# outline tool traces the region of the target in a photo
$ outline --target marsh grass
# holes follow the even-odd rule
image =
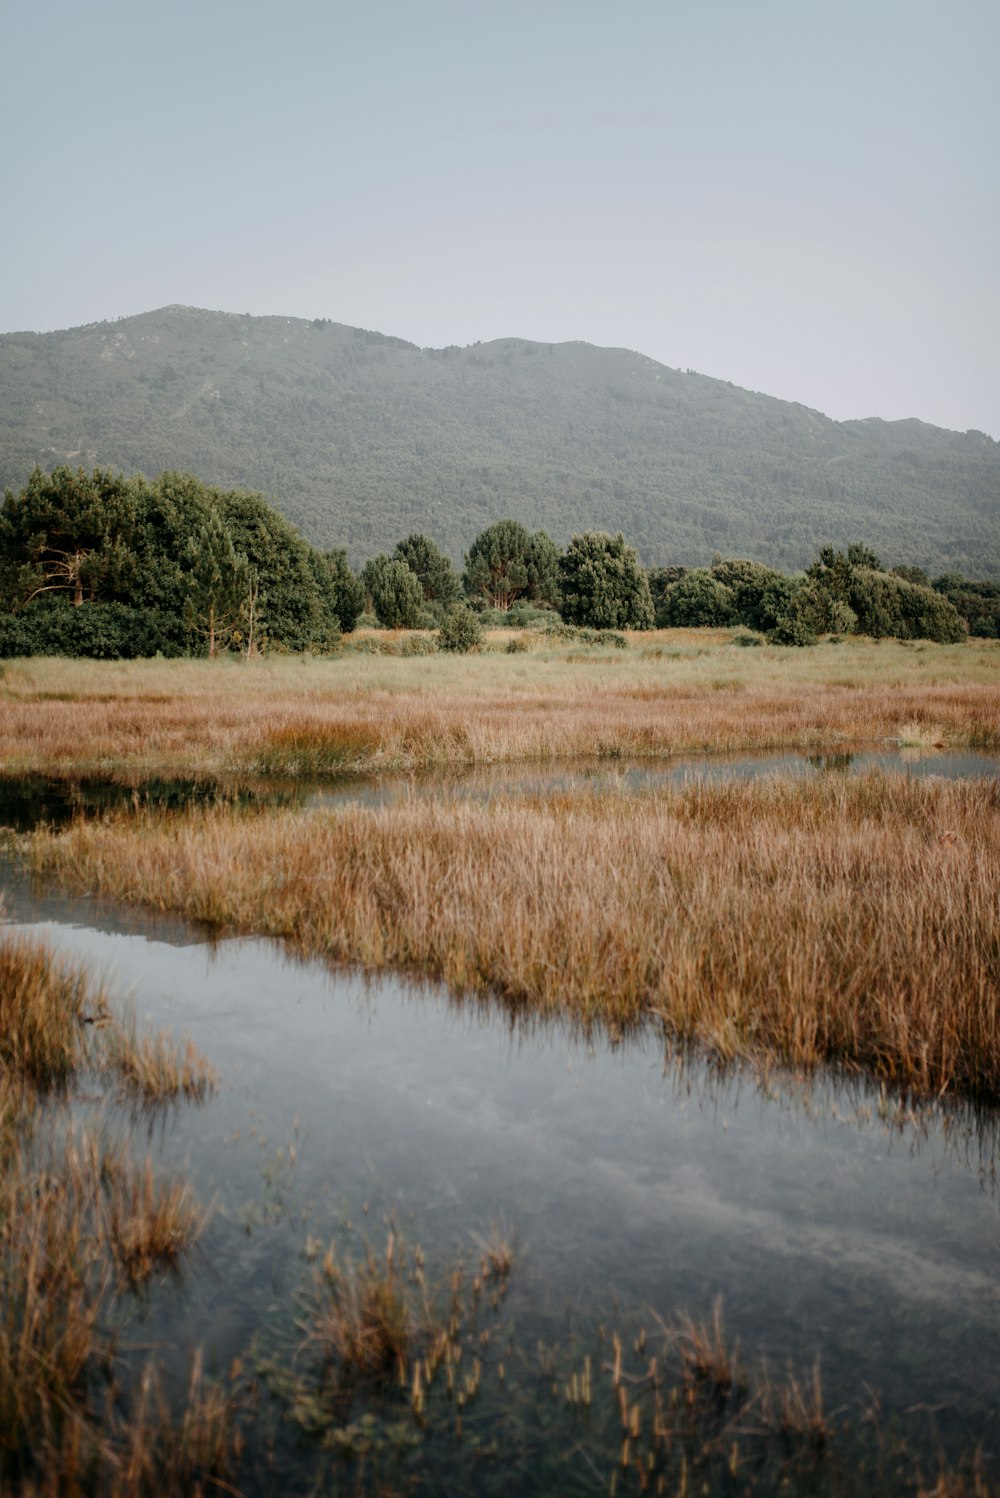
[[[106,1014],[107,1004],[103,988],[92,983],[84,966],[56,956],[46,944],[26,937],[0,935],[0,1065],[7,1072],[42,1086],[65,1085],[81,1061],[87,1048],[85,1025]]]
[[[153,1424],[148,1396],[159,1378],[150,1364],[143,1375],[137,1404],[135,1386],[121,1384],[116,1332],[128,1318],[128,1294],[160,1271],[177,1269],[208,1219],[184,1181],[158,1178],[149,1159],[139,1163],[95,1122],[70,1121],[74,1082],[105,1078],[144,1045],[133,1030],[116,1052],[106,1037],[123,1035],[109,1016],[107,995],[82,966],[68,962],[35,938],[0,932],[0,1162],[0,1489],[14,1493],[141,1495],[195,1493],[230,1437],[215,1394],[204,1386],[199,1367],[186,1404],[171,1411],[160,1394]],[[194,1056],[187,1062],[191,1076],[202,1076],[204,1065]]]
[[[206,1226],[211,1212],[196,1201],[190,1185],[182,1179],[159,1179],[154,1173],[151,1159],[147,1158],[144,1164],[118,1164],[109,1172],[107,1194],[107,1234],[115,1260],[132,1287],[145,1283],[158,1269],[175,1269]]]
[[[707,750],[730,752],[896,741],[904,724],[954,745],[1000,746],[1000,643],[987,641],[914,650],[892,642],[856,641],[809,651],[739,648],[725,631],[670,631],[633,637],[629,650],[575,650],[556,644],[526,652],[405,659],[354,656],[331,660],[265,658],[246,665],[223,661],[75,662],[40,660],[11,664],[0,684],[0,767],[6,774],[218,776],[228,774],[308,775],[615,755],[637,757]]]
[[[444,981],[456,995],[489,995],[515,1015],[560,1016],[616,1034],[653,1021],[671,1043],[695,1043],[723,1063],[741,1059],[808,1070],[824,1062],[873,1074],[892,1089],[924,1098],[956,1093],[981,1102],[1000,1098],[1000,787],[990,782],[946,782],[872,773],[857,778],[688,784],[638,796],[579,793],[491,799],[488,803],[411,801],[377,808],[350,806],[304,819],[291,813],[240,814],[223,808],[74,825],[60,834],[39,830],[28,845],[34,869],[74,884],[238,930],[287,937],[301,951],[376,968],[394,967]]]
[[[155,1103],[182,1097],[189,1101],[203,1102],[215,1087],[217,1078],[214,1070],[189,1038],[179,1047],[169,1031],[161,1029],[155,1034],[139,1034],[133,1010],[109,1026],[103,1042],[103,1054],[110,1069],[117,1077],[123,1090],[145,1103]]]
[[[302,1323],[304,1348],[321,1363],[323,1374],[338,1381],[362,1376],[383,1379],[393,1374],[405,1379],[407,1363],[419,1335],[427,1333],[432,1324],[430,1300],[419,1259],[412,1262],[405,1246],[390,1228],[381,1256],[367,1245],[359,1261],[343,1254],[334,1243],[327,1250],[316,1273],[307,1319]]]

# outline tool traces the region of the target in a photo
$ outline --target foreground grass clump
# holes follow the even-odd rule
[[[85,1046],[85,1024],[106,1010],[105,996],[98,986],[93,985],[82,966],[57,958],[45,944],[28,939],[8,936],[0,941],[0,1065],[8,1072],[41,1085],[58,1085],[67,1081],[81,1059]]]
[[[178,1267],[208,1218],[183,1181],[158,1178],[150,1159],[135,1161],[125,1143],[108,1138],[99,1121],[71,1120],[63,1100],[74,1100],[73,1084],[83,1078],[116,1085],[118,1069],[143,1042],[111,1020],[104,990],[79,966],[57,956],[43,941],[0,932],[0,1487],[6,1493],[108,1494],[122,1498],[207,1491],[204,1481],[231,1468],[234,1436],[227,1403],[206,1386],[196,1362],[186,1406],[169,1408],[152,1363],[144,1369],[138,1387],[121,1382],[117,1331],[127,1320],[129,1294],[161,1271]]]
[[[688,785],[636,797],[579,793],[474,803],[411,801],[373,809],[355,805],[306,819],[291,812],[245,816],[220,807],[171,817],[120,818],[34,834],[29,855],[38,872],[231,928],[291,938],[302,950],[378,968],[396,966],[445,981],[456,994],[491,993],[516,1012],[557,1015],[618,1027],[658,1019],[669,1036],[699,1043],[724,1060],[747,1058],[809,1068],[824,1062],[865,1069],[892,1085],[924,1095],[953,1092],[984,1101],[1000,1095],[1000,787],[990,782],[948,782],[872,774],[865,777]]]
[[[687,752],[827,748],[838,743],[914,741],[996,748],[1000,743],[1000,642],[982,641],[951,646],[857,640],[805,652],[768,646],[746,651],[729,631],[675,630],[632,636],[626,650],[557,642],[508,654],[510,642],[532,643],[527,635],[501,631],[500,653],[403,659],[353,655],[330,660],[273,657],[252,662],[202,661],[97,662],[34,660],[8,665],[0,678],[0,771],[7,774],[212,776],[227,775],[307,776],[580,757],[637,757]]]

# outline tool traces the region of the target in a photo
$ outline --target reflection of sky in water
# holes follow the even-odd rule
[[[552,1027],[515,1034],[495,1011],[457,1008],[438,992],[387,979],[369,987],[358,976],[292,960],[264,941],[202,942],[180,922],[150,922],[121,909],[112,920],[86,901],[60,897],[36,902],[22,879],[10,876],[7,918],[30,923],[135,993],[139,1017],[189,1033],[222,1074],[221,1092],[207,1106],[174,1114],[160,1146],[170,1159],[186,1161],[202,1192],[221,1204],[195,1273],[170,1299],[168,1322],[150,1310],[150,1334],[204,1340],[220,1359],[239,1351],[249,1329],[269,1317],[301,1275],[306,1231],[326,1234],[349,1219],[379,1238],[386,1210],[441,1264],[498,1216],[516,1229],[526,1251],[511,1302],[521,1326],[556,1336],[570,1311],[607,1320],[615,1298],[626,1316],[648,1307],[665,1318],[684,1309],[700,1314],[722,1293],[727,1324],[748,1351],[808,1364],[819,1351],[830,1402],[857,1397],[866,1381],[895,1412],[923,1404],[947,1407],[937,1418],[974,1442],[997,1416],[1000,1357],[1000,1206],[981,1179],[975,1134],[966,1160],[933,1119],[925,1132],[894,1133],[878,1121],[858,1122],[858,1104],[874,1109],[878,1095],[824,1081],[802,1102],[791,1091],[769,1098],[748,1079],[713,1082],[699,1065],[664,1071],[662,1049],[653,1037],[612,1050]],[[276,1154],[296,1139],[296,1164]],[[285,1214],[268,1222],[268,1206],[281,1201]]]

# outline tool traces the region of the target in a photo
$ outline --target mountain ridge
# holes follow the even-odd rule
[[[863,538],[893,562],[1000,577],[1000,443],[974,430],[961,434],[920,420],[865,417],[839,422],[806,405],[743,389],[732,382],[664,365],[639,352],[574,341],[556,344],[511,337],[437,349],[323,318],[261,317],[173,304],[134,316],[46,333],[0,333],[0,483],[18,489],[35,462],[135,469],[190,468],[211,484],[261,489],[318,545],[346,544],[355,565],[414,529],[428,532],[458,560],[481,528],[506,513],[563,541],[582,528],[621,529],[648,563],[705,563],[714,553],[745,555],[786,568],[804,565],[821,545]]]

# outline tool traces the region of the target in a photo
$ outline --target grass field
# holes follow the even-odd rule
[[[641,796],[556,793],[483,802],[415,801],[311,817],[306,838],[300,813],[241,814],[231,808],[113,818],[34,835],[30,855],[36,869],[66,882],[237,929],[284,937],[313,953],[374,968],[393,966],[444,980],[456,994],[489,993],[516,1009],[624,1026],[656,1016],[672,1036],[699,1043],[718,1056],[855,1066],[923,1095],[952,1091],[976,1098],[1000,1098],[1000,793],[996,785],[874,776],[679,788]],[[859,742],[996,747],[1000,742],[1000,646],[993,641],[947,647],[852,641],[803,651],[737,647],[727,633],[673,631],[632,637],[629,650],[548,647],[463,657],[365,657],[117,664],[32,661],[5,670],[0,766],[65,774],[86,769],[126,777],[144,772],[305,774],[413,766],[667,754],[670,750],[829,747]]]
[[[117,663],[47,660],[7,663],[0,674],[0,772],[63,775],[308,775],[585,757],[653,756],[679,752],[820,748],[860,742],[1000,746],[1000,642],[982,641],[946,646],[855,640],[805,650],[738,647],[728,632],[669,631],[631,636],[628,650],[547,644],[509,655],[507,631],[486,654],[400,658],[382,655]]]
[[[238,931],[281,937],[306,954],[443,981],[460,1001],[500,1005],[516,1020],[561,1019],[617,1037],[640,1024],[661,1026],[667,1045],[697,1046],[719,1060],[810,1069],[827,1062],[877,1079],[912,1098],[1000,1102],[1000,783],[828,772],[813,777],[669,786],[636,794],[583,787],[480,799],[443,795],[310,812],[209,805],[171,813],[133,809],[34,833],[17,844],[38,875]],[[508,654],[506,631],[481,655],[119,663],[7,662],[0,673],[0,772],[118,777],[300,775],[712,751],[845,748],[857,744],[1000,748],[1000,643],[945,647],[854,641],[802,651],[738,647],[728,633],[677,631],[631,637],[628,650],[539,645]],[[109,1006],[101,985],[39,943],[11,937],[0,945],[0,1255],[5,1295],[0,1320],[0,1477],[24,1492],[236,1492],[243,1427],[255,1418],[242,1383],[206,1383],[196,1356],[186,1394],[167,1400],[152,1361],[99,1404],[92,1395],[114,1358],[105,1323],[144,1283],[182,1259],[206,1221],[183,1179],[167,1178],[87,1127],[39,1135],[51,1096],[95,1072],[107,1094],[141,1103],[205,1096],[215,1080],[205,1061],[162,1036],[141,1035],[127,1016],[95,1027]],[[558,1397],[574,1410],[609,1407],[621,1481],[686,1483],[691,1453],[727,1492],[738,1456],[728,1437],[739,1425],[748,1491],[774,1491],[768,1460],[818,1462],[835,1438],[817,1374],[774,1382],[742,1373],[717,1313],[712,1323],[684,1318],[670,1329],[661,1368],[643,1355],[625,1375],[617,1335],[608,1361],[585,1360]],[[421,1428],[436,1397],[452,1422],[457,1336],[431,1314],[420,1276],[390,1237],[385,1256],[322,1259],[285,1379],[301,1410],[339,1420],[343,1390],[372,1379],[372,1408],[382,1408],[387,1368]],[[966,1474],[896,1484],[925,1498],[989,1493],[974,1457]],[[482,1243],[481,1284],[511,1272],[510,1248]]]

